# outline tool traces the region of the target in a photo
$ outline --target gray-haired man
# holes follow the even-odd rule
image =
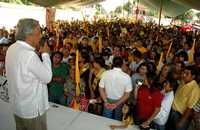
[[[42,62],[35,52],[35,48],[38,48],[41,35],[39,22],[33,19],[20,19],[17,25],[16,32],[16,43],[15,43],[9,47],[6,56],[6,73],[8,81],[8,90],[11,104],[13,109],[16,125],[17,130],[47,130],[46,119],[46,112],[49,107],[48,102],[48,93],[46,84],[50,82],[52,77],[51,63],[50,58],[48,53],[50,49],[46,43],[42,49],[41,48],[42,54]]]

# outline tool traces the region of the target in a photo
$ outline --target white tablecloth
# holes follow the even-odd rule
[[[47,113],[47,124],[48,130],[66,130],[67,127],[75,121],[73,120],[76,120],[81,113],[80,111],[77,111],[70,108],[55,104],[59,107],[52,107],[53,105],[51,102],[50,106],[51,106]]]
[[[15,123],[13,115],[11,112],[11,108],[9,104],[5,102],[0,99],[0,130],[15,130]]]
[[[47,113],[47,120],[48,130],[110,130],[109,125],[114,124],[120,124],[121,122],[103,117],[87,113],[74,110],[67,107],[62,106],[55,104],[50,103],[50,107],[51,106]],[[11,109],[10,104],[7,103],[1,100],[0,101],[0,130],[15,130],[15,123],[13,115],[11,112]],[[137,130],[139,129],[135,126],[130,126],[127,128],[122,130]],[[56,105],[58,107],[52,107]]]
[[[65,130],[111,130],[109,126],[109,125],[116,124],[120,124],[122,123],[116,120],[110,119],[103,117],[88,113],[84,112],[81,112],[80,116]],[[135,126],[129,126],[128,128],[124,129],[116,129],[119,130],[137,130],[139,129]]]

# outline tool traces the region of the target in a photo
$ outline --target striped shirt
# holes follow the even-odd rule
[[[196,112],[200,112],[200,98],[193,108]]]

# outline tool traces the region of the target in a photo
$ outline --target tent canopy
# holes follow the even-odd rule
[[[163,13],[168,16],[173,17],[180,15],[184,13],[190,9],[193,9],[200,10],[200,0],[163,0]],[[140,2],[146,6],[151,9],[158,10],[159,12],[160,6],[160,1],[162,0],[140,0]]]
[[[45,7],[51,7],[66,8],[80,8],[82,6],[93,4],[103,1],[104,0],[27,0],[35,4]]]
[[[103,1],[106,1],[104,0],[0,0],[3,2],[18,2],[25,3],[29,2],[45,7],[50,7],[67,8],[71,8],[76,9],[81,7],[82,6],[93,4]],[[162,0],[163,1],[163,13],[168,16],[173,17],[177,16],[182,14],[190,9],[195,9],[200,10],[200,0]],[[146,6],[151,9],[158,10],[159,12],[160,4],[160,0],[139,0],[140,3],[145,5]],[[138,0],[134,0],[136,1]]]
[[[61,8],[65,8],[80,9],[81,5],[82,6],[93,4],[104,1],[105,0],[0,0],[2,2],[11,3],[22,4],[27,5],[31,5],[33,4],[38,5],[44,7],[52,7]]]
[[[163,0],[163,9],[162,9],[164,14],[171,17],[174,17],[182,14],[188,10],[192,8],[189,7],[184,5],[185,4],[181,5],[170,0]],[[160,1],[162,0],[140,0],[140,2],[146,6],[151,9],[156,10],[159,12],[160,8]]]

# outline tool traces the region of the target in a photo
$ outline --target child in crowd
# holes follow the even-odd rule
[[[133,124],[133,118],[132,111],[129,104],[127,103],[125,103],[122,109],[123,116],[122,119],[122,124],[118,125],[110,125],[111,130],[115,130],[117,128],[127,128],[129,124],[130,125]]]
[[[74,108],[73,107],[73,101],[77,101],[75,102],[79,104],[81,102],[81,98],[85,96],[85,83],[81,78],[80,83],[80,96],[76,96],[76,89],[75,74],[75,69],[74,65],[71,69],[69,78],[67,80],[64,87],[65,87],[64,90],[65,95],[67,98],[67,106]]]

